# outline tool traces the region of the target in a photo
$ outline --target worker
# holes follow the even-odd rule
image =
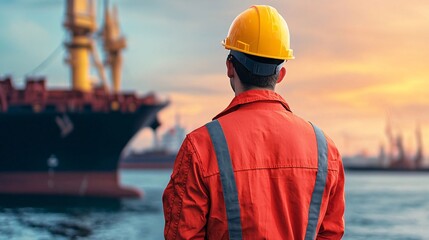
[[[332,140],[317,127],[294,114],[284,99],[275,92],[275,85],[281,82],[286,73],[284,62],[294,58],[290,43],[289,29],[283,17],[271,6],[258,5],[251,7],[238,15],[232,23],[223,45],[229,52],[226,61],[226,72],[235,95],[228,107],[213,118],[213,121],[187,135],[178,153],[170,180],[163,194],[163,204],[165,220],[164,239],[306,239],[341,239],[344,232],[344,172],[341,157]]]

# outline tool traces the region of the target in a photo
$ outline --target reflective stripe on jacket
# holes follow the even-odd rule
[[[293,114],[284,100],[275,92],[263,90],[252,90],[245,92],[234,98],[229,107],[216,117],[221,125],[226,140],[234,174],[239,208],[239,219],[243,239],[305,239],[309,218],[310,207],[318,173],[318,150],[315,132],[310,124]],[[188,134],[177,157],[171,179],[164,193],[163,200],[166,224],[164,233],[166,239],[229,239],[228,222],[223,189],[215,150],[207,128],[203,127]],[[318,239],[341,239],[344,231],[344,173],[340,156],[332,141],[327,137],[327,174],[315,230]]]

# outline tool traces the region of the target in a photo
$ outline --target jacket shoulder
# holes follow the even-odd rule
[[[201,167],[204,178],[205,177],[217,174],[218,172],[218,168],[215,154],[210,136],[206,125],[204,125],[187,134],[187,138],[194,150],[194,153]]]
[[[321,128],[322,131],[326,140],[328,149],[328,162],[329,160],[328,168],[332,170],[338,170],[342,165],[341,161],[341,157],[338,149],[334,142],[323,128]],[[313,124],[318,127],[319,127],[319,125],[312,122],[306,120],[292,113],[291,114],[291,118],[295,122],[295,126],[301,125],[301,130],[306,132],[308,133],[315,134],[314,129],[312,125]]]

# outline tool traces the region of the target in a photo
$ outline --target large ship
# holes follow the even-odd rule
[[[120,91],[122,59],[121,52],[126,46],[126,40],[120,32],[116,8],[110,9],[106,0],[104,14],[104,22],[101,28],[97,28],[95,0],[67,0],[64,25],[68,33],[66,44],[67,53],[66,61],[70,67],[72,89],[48,89],[46,78],[28,77],[24,88],[17,89],[11,76],[0,77],[0,196],[20,195],[67,196],[112,197],[137,197],[141,194],[133,189],[120,186],[118,175],[118,162],[122,150],[135,133],[144,127],[156,128],[160,125],[157,119],[157,113],[169,103],[165,101],[161,101],[152,93],[141,97],[131,92]],[[90,81],[89,73],[91,59],[102,81],[96,85]],[[95,39],[99,39],[103,42],[104,64],[100,60]],[[110,76],[112,84],[108,84],[106,70],[110,70]]]

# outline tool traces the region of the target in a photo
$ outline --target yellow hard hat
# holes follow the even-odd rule
[[[232,23],[229,30],[228,35],[222,44],[226,49],[233,50],[261,57],[286,60],[294,59],[293,51],[290,47],[290,38],[288,26],[283,17],[279,14],[275,8],[265,5],[255,5],[246,10],[236,17]]]

